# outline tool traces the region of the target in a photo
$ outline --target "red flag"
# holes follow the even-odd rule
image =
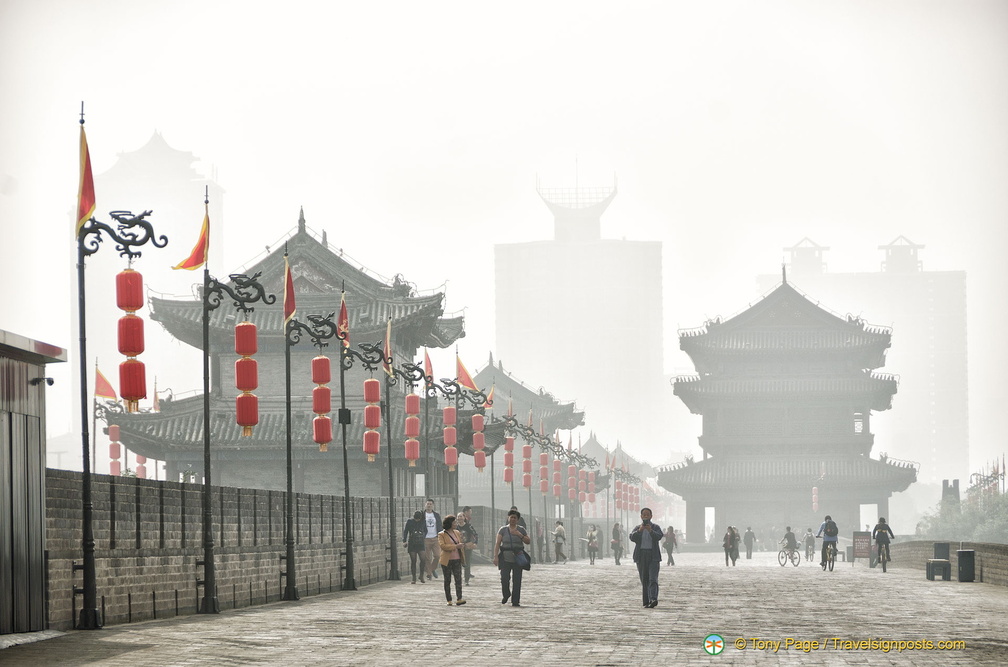
[[[157,381],[155,376],[153,397],[152,404],[152,409],[155,413],[160,412],[160,408],[159,399],[157,391]]]
[[[96,365],[96,375],[94,393],[95,398],[100,397],[114,400],[118,400],[115,390],[111,384],[100,371]]]
[[[296,314],[296,308],[293,281],[287,255],[285,252],[284,259],[284,282],[285,286],[283,303],[284,313],[284,323],[285,327]]]
[[[427,382],[431,382],[433,378],[432,364],[427,351],[425,347],[424,356],[424,369],[425,377]]]
[[[528,427],[529,429],[533,428],[533,411],[531,407],[530,408],[528,422]]]
[[[512,399],[509,395],[508,406],[508,414],[507,412],[508,417],[512,417],[514,416]]]
[[[189,256],[184,260],[171,268],[175,269],[194,270],[204,265],[207,261],[209,240],[209,223],[208,204],[205,204],[205,213],[200,234],[198,239]]]
[[[492,384],[491,390],[487,396],[487,399],[483,405],[484,409],[492,409],[495,391],[495,384]]]
[[[391,364],[392,355],[391,346],[391,318],[389,318],[384,342],[383,355],[383,369],[389,377],[394,377],[394,375]]]
[[[345,301],[345,292],[341,292],[341,304],[337,324],[337,335],[342,340],[344,348],[350,348],[349,322],[348,313]]]
[[[474,392],[479,392],[478,388],[458,355],[456,356],[456,378],[458,383],[461,387]]]
[[[91,218],[96,208],[96,203],[90,157],[82,119],[80,131],[79,176],[77,219],[75,227],[75,237],[79,236],[81,228],[87,220]]]

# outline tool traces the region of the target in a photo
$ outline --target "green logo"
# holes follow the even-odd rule
[[[723,637],[718,634],[710,634],[704,638],[704,651],[710,655],[718,655],[722,653],[725,646]]]

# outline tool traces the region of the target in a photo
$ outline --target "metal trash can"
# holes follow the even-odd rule
[[[975,582],[975,550],[957,550],[958,564],[958,581],[963,582]]]
[[[948,560],[950,559],[950,542],[935,542],[933,545],[933,559]]]

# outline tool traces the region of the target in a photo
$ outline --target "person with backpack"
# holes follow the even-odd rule
[[[823,523],[822,523],[816,536],[823,538],[823,545],[821,555],[821,566],[825,572],[827,565],[827,549],[833,548],[835,555],[838,538],[838,527],[835,521],[833,521],[830,515],[826,515]]]
[[[412,519],[407,520],[403,529],[403,544],[407,549],[411,562],[412,584],[416,584],[417,578],[417,563],[420,562],[420,570],[419,577],[420,583],[424,583],[425,572],[426,568],[424,558],[426,548],[425,541],[426,527],[423,512],[417,510],[414,514]]]

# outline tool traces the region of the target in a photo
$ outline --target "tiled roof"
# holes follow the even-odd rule
[[[532,411],[533,427],[538,430],[541,421],[547,434],[560,430],[569,430],[584,424],[584,412],[575,410],[575,403],[561,403],[551,394],[540,388],[532,389],[503,369],[502,364],[495,365],[492,362],[475,373],[474,381],[487,394],[490,390],[491,386],[495,387],[493,414],[507,415],[509,401],[512,407],[515,418],[522,424],[527,423],[530,407]]]
[[[674,385],[674,394],[682,399],[690,408],[697,407],[697,402],[707,398],[770,399],[805,397],[814,399],[835,396],[870,396],[874,399],[871,406],[874,410],[886,410],[891,407],[892,397],[897,391],[897,380],[893,375],[865,372],[859,375],[835,377],[764,377],[718,378],[694,376],[681,376],[676,378]]]
[[[852,487],[878,488],[894,492],[903,491],[917,478],[917,468],[906,462],[885,462],[861,456],[847,458],[828,460],[803,460],[776,458],[718,458],[661,468],[658,473],[659,484],[667,490],[681,495],[685,492],[702,490],[779,488],[783,489],[806,488],[817,485],[823,488]]]

